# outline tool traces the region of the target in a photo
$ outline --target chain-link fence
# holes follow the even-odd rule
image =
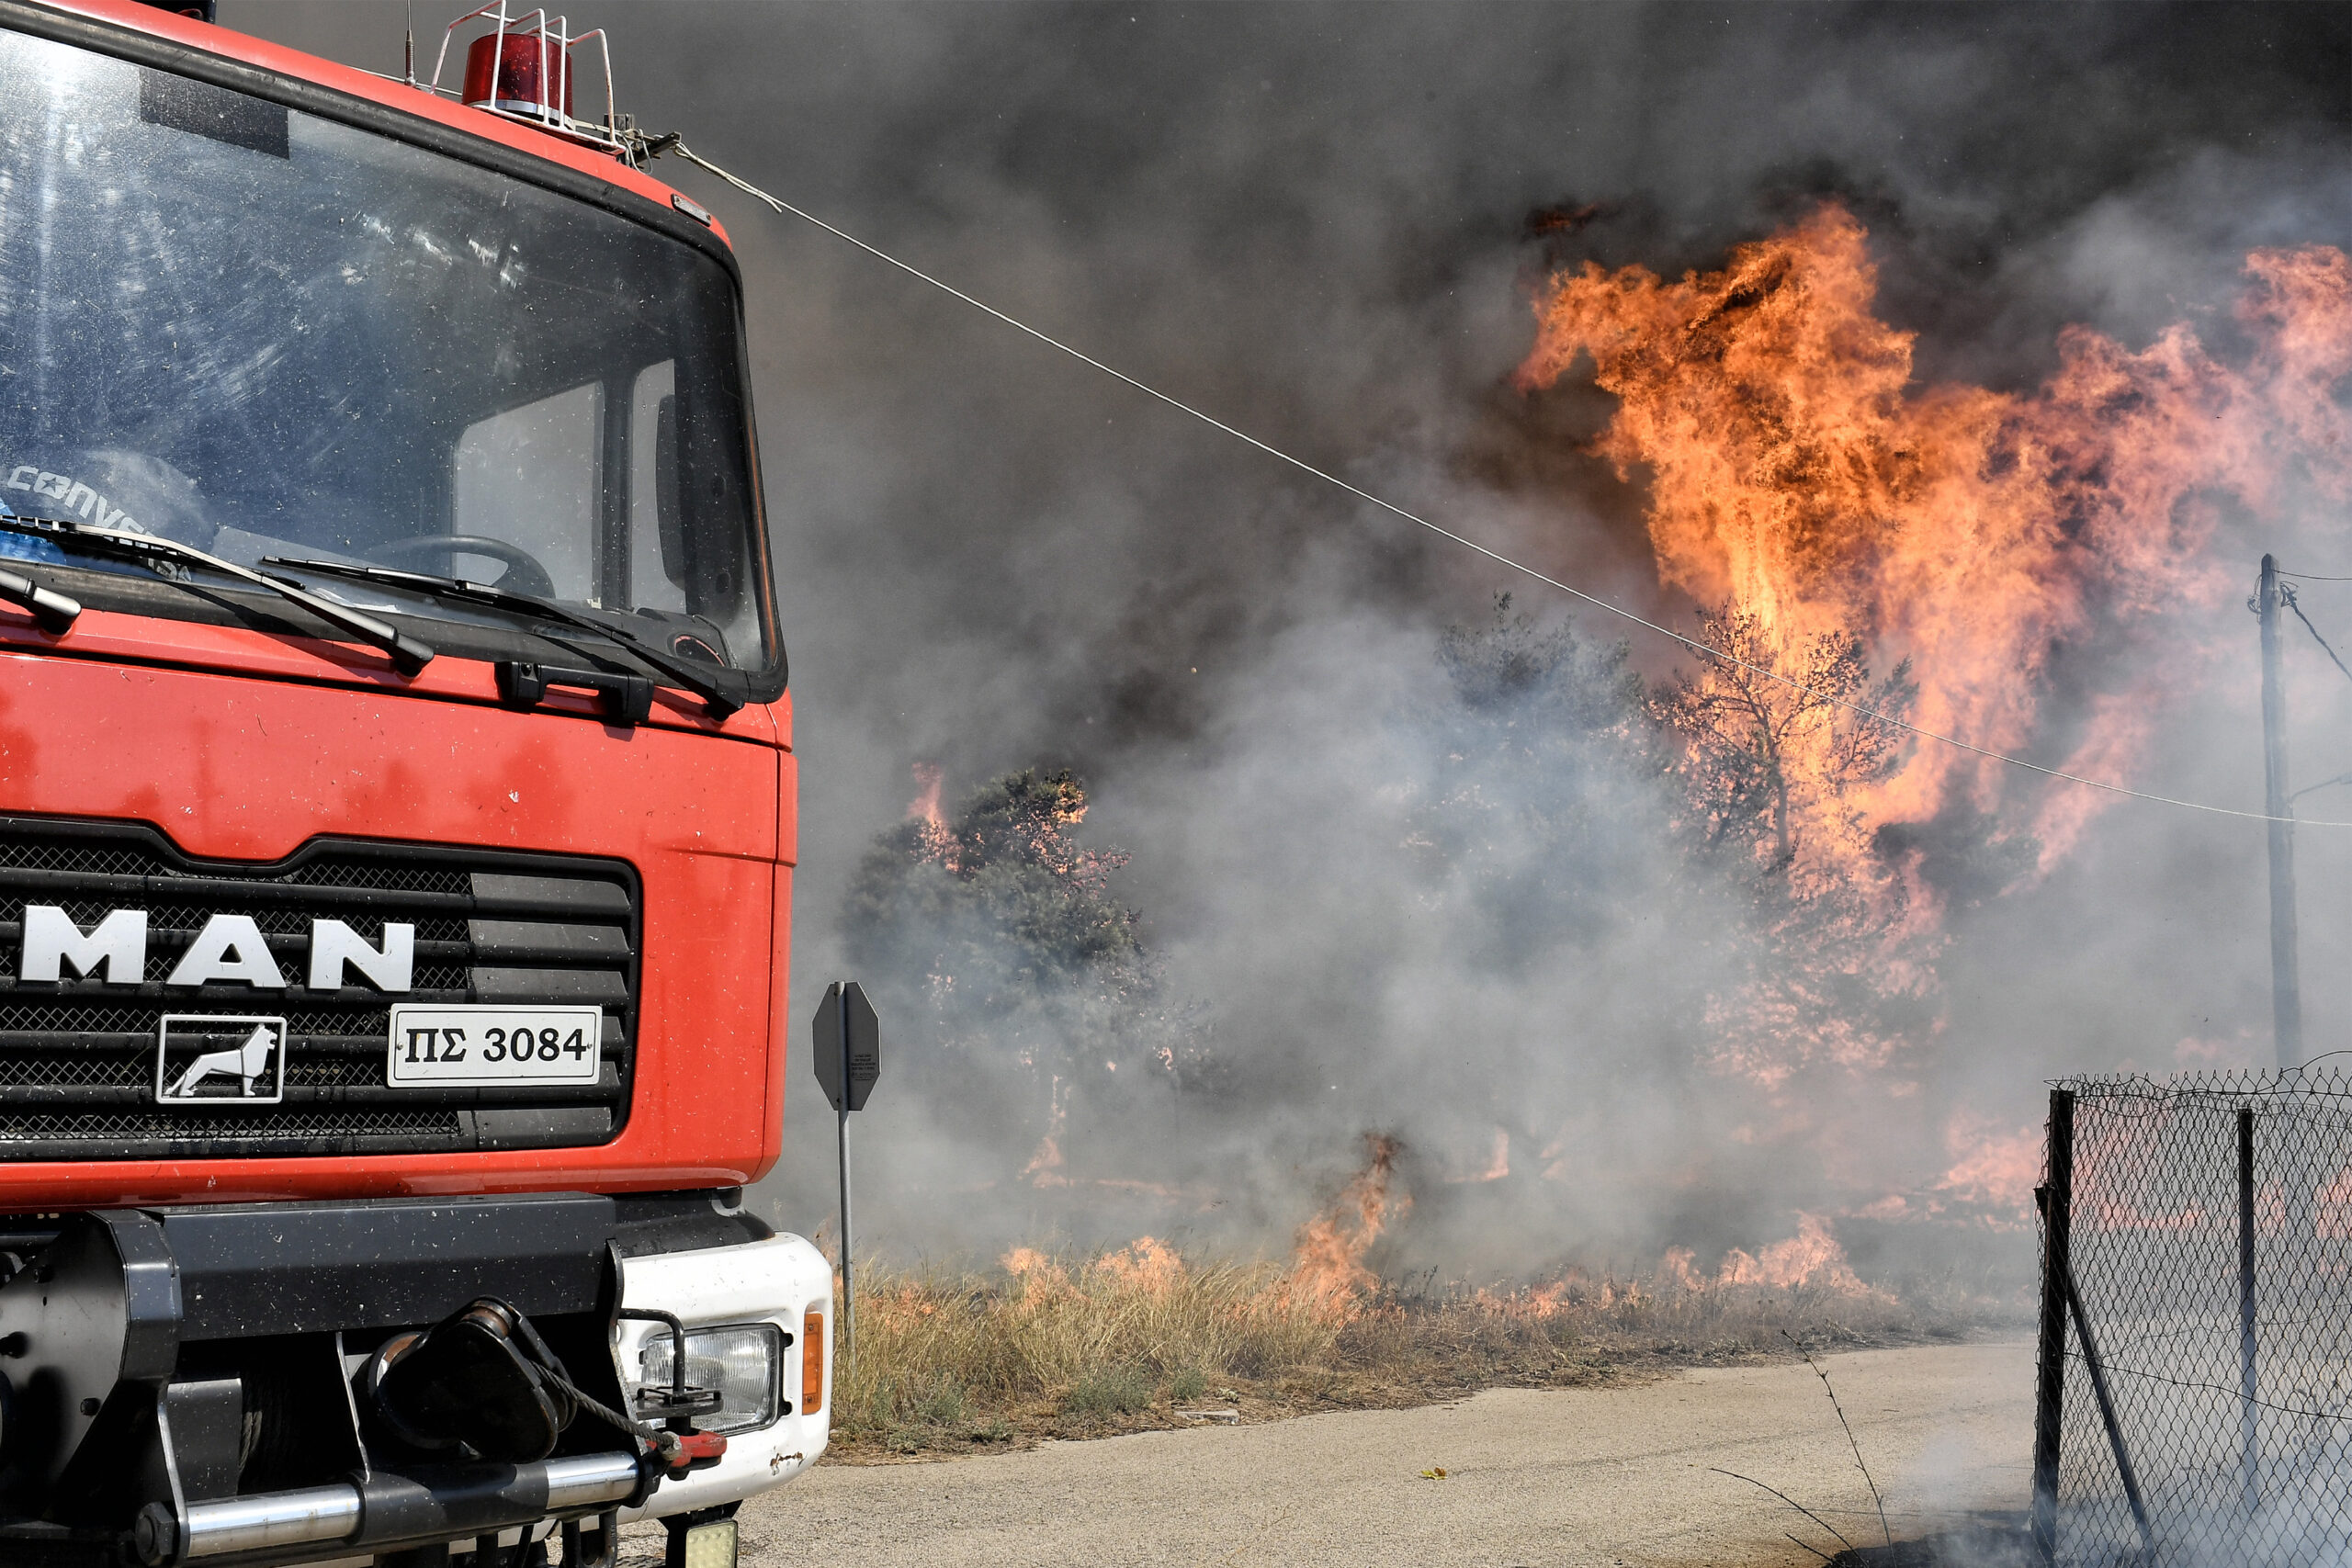
[[[2053,1093],[2043,1207],[2044,1269],[2033,1520],[2036,1550],[2043,1561],[2097,1568],[2132,1563],[2172,1568],[2352,1565],[2352,1077],[2323,1065],[2291,1073],[2086,1077],[2061,1084]]]

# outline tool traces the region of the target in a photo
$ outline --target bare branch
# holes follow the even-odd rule
[[[1754,1478],[1717,1467],[1708,1467],[1714,1472],[1740,1480],[1768,1492],[1826,1529],[1850,1551],[1853,1543],[1833,1526],[1775,1488]]]
[[[1888,1525],[1882,1497],[1860,1453],[1860,1448],[1825,1370],[1818,1365],[1792,1333],[1783,1328],[1782,1333],[1822,1382],[1841,1426],[1848,1437],[1858,1465],[1872,1495],[1881,1520],[1883,1535],[1887,1545],[1892,1546],[1891,1529]]]

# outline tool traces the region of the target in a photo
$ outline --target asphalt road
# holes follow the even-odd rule
[[[866,1568],[1096,1564],[1381,1564],[1774,1568],[1819,1563],[1783,1531],[1834,1552],[1837,1540],[1786,1504],[1715,1469],[1734,1471],[1783,1491],[1858,1544],[1879,1542],[1879,1517],[1821,1382],[1803,1363],[1690,1372],[1645,1386],[1580,1391],[1496,1390],[1436,1407],[1322,1415],[1267,1425],[1142,1434],[988,1457],[879,1466],[825,1466],[743,1509],[744,1568],[831,1562]],[[2021,1509],[2029,1485],[2032,1367],[2029,1345],[1990,1344],[1839,1354],[1825,1360],[1899,1540],[1976,1511]],[[659,1529],[646,1526],[628,1555],[659,1551]]]

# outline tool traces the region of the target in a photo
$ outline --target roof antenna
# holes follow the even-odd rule
[[[407,0],[404,33],[404,78],[406,85],[413,87],[417,85],[414,71],[413,0]]]

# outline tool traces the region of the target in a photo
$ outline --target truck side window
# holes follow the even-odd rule
[[[592,382],[489,417],[468,427],[455,446],[451,534],[491,536],[521,546],[545,567],[559,600],[595,602],[594,565],[601,465],[603,385]],[[479,564],[460,551],[458,574],[495,583],[503,568],[485,558]]]
[[[636,376],[630,397],[629,457],[630,586],[634,607],[682,613],[688,609],[684,585],[688,578],[676,470],[675,361],[666,360],[645,367]]]

